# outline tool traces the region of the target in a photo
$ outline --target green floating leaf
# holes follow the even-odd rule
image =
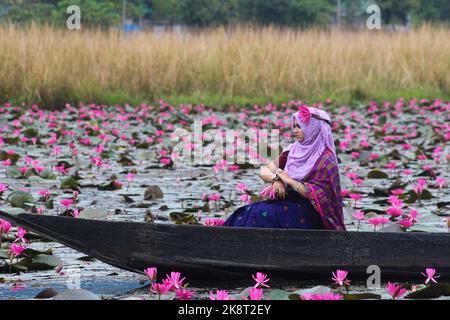
[[[20,140],[20,138],[18,137],[6,137],[5,136],[4,141],[6,144],[15,145],[19,144]]]
[[[61,182],[61,184],[60,188],[63,189],[77,189],[79,188],[79,184],[77,180],[73,177],[72,176],[65,179]]]
[[[345,300],[358,300],[371,299],[375,299],[379,300],[383,297],[382,296],[378,294],[368,293],[360,293],[356,294],[343,294],[344,301]]]
[[[271,299],[269,300],[290,300],[289,297],[290,294],[286,291],[278,289],[272,289],[267,291],[266,290],[265,295],[267,297]]]
[[[28,248],[24,250],[23,255],[29,258],[31,258],[35,257],[39,255],[51,255],[53,254],[52,249],[49,249],[45,251],[40,251],[29,248]],[[29,234],[30,233],[27,233],[27,237]],[[27,238],[29,238],[28,236]]]
[[[329,287],[323,286],[317,286],[309,289],[305,289],[297,290],[289,294],[288,297],[289,300],[301,300],[301,295],[306,294],[304,293],[319,294],[323,294],[332,292],[332,291]]]
[[[23,135],[27,137],[28,138],[30,138],[37,137],[39,134],[38,130],[37,130],[34,128],[29,128],[27,129],[23,131],[22,130]]]
[[[122,155],[120,159],[117,162],[121,164],[123,166],[132,166],[136,164],[131,160],[131,159],[124,155]]]
[[[389,178],[388,174],[383,171],[378,169],[375,169],[368,172],[367,177],[369,179],[387,179]]]
[[[52,198],[48,199],[45,203],[45,208],[48,209],[54,209],[54,200]]]
[[[177,224],[185,224],[200,225],[199,221],[198,220],[194,215],[180,212],[174,212],[170,213],[170,219]]]
[[[88,256],[84,256],[77,259],[78,260],[80,261],[91,262],[95,260],[95,258]]]
[[[17,207],[25,209],[28,209],[32,207],[32,205],[29,205],[34,203],[34,199],[31,193],[23,191],[14,191],[9,194],[7,200],[13,207]]]
[[[406,194],[406,198],[405,202],[408,203],[412,203],[418,201],[419,197],[415,191],[413,190],[409,190]],[[421,200],[428,200],[432,199],[432,196],[429,190],[425,189],[424,189],[421,194],[420,197]]]
[[[112,180],[112,181],[104,183],[98,186],[98,190],[107,191],[112,191],[122,189],[122,185],[118,183],[117,182],[116,180]]]
[[[0,259],[9,259],[10,256],[9,255],[7,251],[0,249]]]
[[[0,274],[3,273],[10,273],[11,270],[11,273],[16,273],[18,274],[23,272],[27,272],[29,270],[24,266],[16,264],[14,264],[10,266],[8,265],[0,265]]]
[[[107,218],[108,214],[107,210],[101,209],[86,209],[81,211],[79,217],[85,219],[98,220],[102,220]]]
[[[62,265],[62,260],[55,256],[44,254],[39,254],[32,258],[27,258],[14,265],[16,267],[25,267],[29,271],[40,271],[51,270],[57,267]]]
[[[15,166],[12,166],[8,168],[6,172],[7,172],[7,176],[12,178],[17,179],[23,178],[23,176],[22,172],[21,172],[19,167]]]
[[[47,168],[45,169],[39,173],[38,172],[38,176],[44,179],[51,180],[56,179],[56,175],[49,169]]]
[[[450,296],[450,284],[446,283],[440,283],[438,284],[434,284],[425,288],[410,293],[404,298],[409,299],[432,299],[437,298],[443,296]]]

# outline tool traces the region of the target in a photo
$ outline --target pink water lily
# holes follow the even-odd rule
[[[135,174],[131,172],[130,171],[127,175],[127,179],[129,183],[133,182],[135,177]]]
[[[10,250],[11,254],[15,257],[19,257],[23,252],[26,248],[26,247],[22,245],[18,245],[14,243],[12,245],[11,243]]]
[[[160,159],[160,163],[161,163],[165,166],[169,166],[172,162],[173,161],[169,158],[162,158]]]
[[[38,193],[41,197],[46,197],[50,195],[49,191],[47,190],[39,190]]]
[[[0,235],[3,234],[8,234],[10,231],[12,226],[10,222],[3,220],[0,219]],[[1,242],[1,238],[0,240]]]
[[[311,113],[309,109],[306,105],[302,105],[298,108],[299,112],[299,117],[301,122],[306,123],[308,122],[311,116]]]
[[[397,207],[388,207],[386,211],[386,212],[394,218],[401,216],[402,216],[403,212],[402,209],[401,209]]]
[[[8,190],[8,185],[0,183],[0,195],[6,191]]]
[[[73,203],[74,202],[73,199],[62,199],[61,201],[60,199],[61,206],[62,204],[65,208],[66,206],[66,209],[70,209],[69,208]]]
[[[391,193],[394,195],[398,195],[396,196],[401,195],[406,191],[403,189],[402,189],[398,188],[400,189],[395,189],[391,190]]]
[[[27,232],[24,228],[18,227],[17,230],[18,234],[17,232],[17,240],[16,238],[15,242],[19,241],[23,243],[25,243],[28,241],[25,239],[24,238]]]
[[[207,218],[209,219],[205,219],[205,225],[208,226],[223,226],[225,222],[225,220],[216,218]]]
[[[171,286],[170,284],[158,283],[152,283],[151,286],[151,292],[152,292],[159,295],[159,299],[161,295],[163,295],[167,294],[170,290]]]
[[[360,210],[356,211],[355,211],[352,216],[357,220],[360,221],[364,220],[365,216],[364,212],[362,211],[358,211]]]
[[[399,209],[403,207],[403,201],[396,196],[397,195],[392,195],[391,197],[390,195],[388,202],[395,208],[399,208]]]
[[[79,210],[77,209],[73,209],[71,212],[72,216],[75,218],[79,218],[80,214]]]
[[[163,283],[169,285],[170,290],[173,290],[182,288],[183,284],[183,282],[186,278],[185,277],[181,279],[181,273],[179,272],[171,272],[170,275],[166,274],[166,279],[163,280]]]
[[[256,283],[254,286],[255,288],[262,287],[270,287],[265,283],[269,282],[270,279],[268,278],[267,274],[261,272],[257,272],[256,275],[252,275],[252,276]]]
[[[338,270],[340,269],[336,270],[336,273],[333,272],[332,275],[333,275],[332,279],[335,283],[336,284],[340,286],[346,286],[350,285],[350,280],[347,279],[348,271],[344,270]]]
[[[425,273],[422,272],[421,274],[426,277],[426,279],[424,283],[427,284],[431,281],[431,282],[436,283],[438,282],[434,279],[441,277],[438,275],[436,275],[436,269],[432,268],[426,268]]]
[[[305,293],[300,296],[301,301],[302,300],[343,300],[343,296],[339,294],[334,294],[330,292],[328,293],[321,294]]]
[[[380,225],[383,225],[389,222],[389,218],[383,217],[374,217],[369,219],[368,218],[368,223],[373,225],[374,227],[374,231],[376,231],[376,227]]]
[[[388,282],[386,289],[389,294],[392,298],[393,299],[399,298],[406,294],[407,292],[407,290],[398,285],[397,284]]]
[[[210,300],[231,300],[229,295],[227,291],[223,290],[217,290],[215,294],[212,292],[210,292]]]
[[[219,194],[215,194],[213,195],[209,195],[208,198],[209,201],[218,201],[222,198],[221,197]]]
[[[400,223],[401,227],[405,229],[410,229],[408,228],[412,227],[413,223],[412,221],[407,219],[404,219],[400,221]]]
[[[254,300],[259,301],[257,300],[262,300],[263,296],[263,289],[260,288],[256,288],[254,287],[249,289],[248,294],[249,294],[248,297],[241,297],[245,300]]]
[[[157,268],[155,267],[150,267],[144,270],[145,275],[146,274],[150,281],[155,281],[157,276]]]
[[[185,289],[181,289],[176,291],[176,300],[191,300],[191,298],[194,293]]]
[[[246,184],[241,182],[241,183],[238,184],[236,188],[237,188],[237,190],[241,192],[242,193],[243,193],[247,190],[247,186]]]
[[[275,188],[271,185],[270,184],[266,186],[259,194],[261,198],[272,199],[276,199],[276,195]]]

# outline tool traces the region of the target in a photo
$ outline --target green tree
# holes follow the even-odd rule
[[[404,0],[400,1],[394,0],[378,0],[373,2],[380,6],[382,20],[387,24],[400,24],[405,25],[409,22],[411,17],[414,12],[419,6],[421,0]]]
[[[180,4],[181,22],[191,25],[204,27],[205,26],[230,24],[237,21],[238,13],[238,0],[182,0]]]
[[[335,7],[330,0],[240,0],[240,13],[241,21],[246,21],[255,22],[261,24],[292,25],[308,26],[313,25],[323,25],[329,22],[332,16],[335,11]]]
[[[122,6],[122,1],[102,0],[43,0],[39,1],[29,0],[7,0],[8,10],[2,19],[18,23],[27,23],[31,22],[52,24],[56,26],[65,26],[65,22],[68,16],[66,10],[71,5],[76,5],[80,6],[81,12],[81,19],[83,27],[109,27],[119,25],[121,20]],[[138,18],[143,16],[145,12],[145,1],[141,0],[127,0],[127,17],[132,18]]]
[[[419,8],[416,12],[415,17],[416,22],[431,22],[446,23],[450,23],[450,0],[421,0],[420,3]]]
[[[182,20],[182,4],[180,0],[153,0],[151,4],[151,13],[152,11],[151,17],[153,20],[162,21],[167,21],[173,24]]]

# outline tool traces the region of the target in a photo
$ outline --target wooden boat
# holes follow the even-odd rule
[[[60,243],[108,264],[133,272],[142,273],[144,269],[150,266],[156,266],[161,273],[178,271],[187,276],[191,284],[197,280],[208,281],[216,281],[248,278],[257,271],[267,272],[271,279],[291,280],[330,278],[331,272],[339,268],[349,270],[352,279],[368,278],[367,267],[373,265],[380,266],[383,282],[390,279],[407,278],[418,279],[426,267],[435,267],[444,279],[450,277],[450,234],[412,233],[347,232],[313,230],[295,230],[248,228],[211,227],[187,225],[179,225],[102,221],[52,216],[43,216],[23,213],[17,214],[10,214],[0,211],[0,217],[52,240]]]

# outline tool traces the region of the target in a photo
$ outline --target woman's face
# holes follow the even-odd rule
[[[305,138],[304,136],[304,132],[300,127],[298,123],[296,117],[294,120],[294,135],[297,141],[302,142],[303,142]]]

